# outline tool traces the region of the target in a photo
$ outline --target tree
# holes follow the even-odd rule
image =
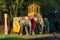
[[[14,18],[12,17],[16,17],[18,13],[19,10],[17,9],[20,9],[22,6],[24,0],[8,0],[10,1],[6,0],[4,1],[6,5],[6,9],[8,9],[6,11],[8,12],[12,19]]]

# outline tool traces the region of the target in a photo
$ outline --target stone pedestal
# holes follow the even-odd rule
[[[5,22],[4,21],[5,25],[5,30],[4,30],[6,35],[7,34],[8,34],[7,22],[7,14],[4,14]]]

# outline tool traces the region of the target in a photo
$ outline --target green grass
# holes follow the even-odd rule
[[[43,37],[54,36],[51,34],[45,34],[33,35],[22,35],[10,34],[8,35],[0,34],[0,39],[12,38],[18,38],[23,39],[34,38],[39,38]]]

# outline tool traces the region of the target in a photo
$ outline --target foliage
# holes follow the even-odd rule
[[[41,7],[41,14],[44,16],[49,15],[49,13],[51,13],[55,11],[56,9],[60,14],[60,7],[59,9],[60,5],[60,0],[8,0],[10,1],[6,0],[1,0],[0,3],[0,12],[5,11],[9,12],[8,13],[11,17],[12,18],[16,16],[22,16],[27,15],[27,9],[28,5],[33,4],[31,3],[36,3],[40,5]],[[1,16],[1,12],[0,14]]]

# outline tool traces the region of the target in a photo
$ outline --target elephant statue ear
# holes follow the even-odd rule
[[[39,18],[35,17],[34,20],[37,21],[38,19]]]

